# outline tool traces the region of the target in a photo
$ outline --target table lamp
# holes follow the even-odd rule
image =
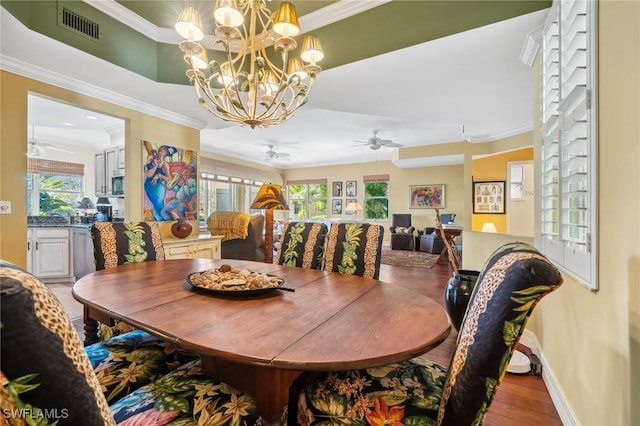
[[[358,211],[362,211],[363,210],[363,206],[358,202],[352,202],[347,205],[345,209],[345,213],[353,215],[354,220],[357,215]]]
[[[482,226],[481,232],[490,233],[497,233],[497,230],[495,224],[492,222],[484,222]]]
[[[83,214],[82,224],[83,223],[88,223],[88,210],[92,210],[95,209],[95,206],[91,199],[87,197],[82,197],[74,206],[75,209],[82,210]]]
[[[265,263],[273,263],[273,210],[289,210],[288,206],[280,185],[268,183],[261,186],[257,194],[250,207],[252,209],[258,209],[265,210]]]

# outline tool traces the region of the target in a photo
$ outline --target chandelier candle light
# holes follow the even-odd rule
[[[217,0],[214,12],[217,41],[223,47],[226,57],[224,61],[208,60],[207,49],[199,42],[205,38],[199,13],[193,6],[182,11],[175,26],[176,30],[185,40],[179,44],[189,68],[185,74],[196,89],[200,104],[212,114],[224,120],[252,127],[266,127],[284,122],[302,106],[306,103],[309,92],[321,67],[316,64],[324,56],[319,40],[313,35],[305,36],[300,57],[289,58],[289,53],[297,48],[297,43],[292,37],[301,33],[294,5],[287,2],[281,3],[274,14],[268,9],[264,0]],[[280,66],[273,63],[267,53],[268,46],[273,46],[275,54],[281,58]]]

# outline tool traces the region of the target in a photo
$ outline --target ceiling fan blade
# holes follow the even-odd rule
[[[56,147],[49,144],[46,144],[43,148],[47,150],[53,150],[70,154],[71,154],[75,153],[73,151],[62,148]]]
[[[289,154],[287,153],[280,153],[276,152],[275,154],[274,152],[274,156],[277,158],[280,158],[289,157]]]
[[[403,145],[397,143],[391,142],[383,145],[387,146],[385,147],[402,147]]]
[[[383,145],[388,145],[393,143],[393,141],[392,140],[378,139],[377,139],[376,143]]]

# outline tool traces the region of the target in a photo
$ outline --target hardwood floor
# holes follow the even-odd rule
[[[541,377],[530,375],[518,375],[507,373],[497,392],[483,424],[487,426],[538,425],[563,425]],[[430,269],[397,266],[381,265],[380,276],[381,280],[408,288],[428,296],[444,305],[444,287],[451,273],[450,265],[445,262],[440,262]],[[454,329],[446,340],[439,346],[425,355],[425,357],[442,365],[448,366],[458,333]],[[527,348],[522,348],[523,352],[527,352]]]
[[[563,425],[541,377],[530,375],[516,375],[507,373],[497,391],[496,395],[483,424],[487,426],[539,425],[543,424],[548,426]],[[450,265],[445,262],[440,262],[430,269],[398,266],[381,265],[380,279],[390,283],[408,288],[428,296],[444,305],[444,287],[451,273]],[[448,338],[439,346],[424,356],[442,365],[448,366],[458,333],[454,329]],[[66,308],[73,309],[74,315],[77,307],[75,300],[71,299],[71,303],[66,299],[61,301]],[[59,290],[70,293],[69,284],[57,286]],[[520,348],[526,352],[528,348]],[[78,326],[80,335],[82,332]]]

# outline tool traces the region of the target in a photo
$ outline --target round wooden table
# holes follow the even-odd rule
[[[329,371],[372,367],[408,359],[427,352],[441,343],[450,333],[451,325],[443,307],[432,299],[407,289],[377,280],[309,269],[230,259],[184,259],[146,262],[121,266],[92,273],[80,279],[73,287],[73,296],[85,306],[85,314],[94,319],[103,320],[107,317],[118,319],[201,354],[204,371],[255,397],[262,416],[267,422],[278,421],[287,403],[289,385],[303,371]],[[218,297],[188,284],[185,279],[191,273],[217,267],[225,263],[243,269],[280,276],[294,292],[275,290],[259,297],[247,298]]]

